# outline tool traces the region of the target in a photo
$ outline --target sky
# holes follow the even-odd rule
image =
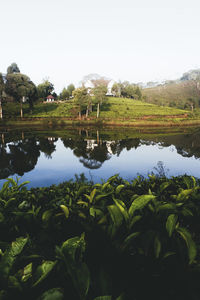
[[[0,72],[6,73],[7,68],[11,63],[16,62],[22,73],[27,74],[36,85],[47,78],[54,84],[57,94],[71,82],[78,86],[83,77],[91,73],[96,73],[115,80],[127,80],[134,83],[152,81],[159,81],[178,78],[186,71],[200,67],[200,0],[194,0],[109,0],[0,0]]]

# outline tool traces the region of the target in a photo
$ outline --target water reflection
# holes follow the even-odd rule
[[[44,132],[46,133],[37,132],[33,133],[23,131],[19,132],[1,133],[0,154],[0,179],[3,179],[15,174],[21,176],[34,169],[38,162],[39,158],[43,152],[46,159],[53,160],[53,154],[57,151],[56,147],[58,142],[61,142],[66,150],[66,156],[69,150],[72,152],[74,157],[78,158],[80,164],[85,168],[95,170],[102,168],[103,164],[114,156],[119,158],[121,154],[124,150],[128,152],[133,149],[137,149],[145,145],[148,146],[155,146],[155,145],[161,149],[171,147],[171,152],[175,149],[177,153],[184,157],[193,157],[196,159],[200,159],[200,131],[197,129],[190,133],[174,134],[156,134],[150,135],[137,133],[137,137],[126,137],[126,133],[123,135],[127,138],[123,138],[114,132],[109,135],[106,131],[102,132],[98,130],[94,131],[84,130],[79,129],[78,131],[66,132]],[[72,170],[71,169],[72,174],[77,173]]]

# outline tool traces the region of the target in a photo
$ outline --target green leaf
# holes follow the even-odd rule
[[[126,222],[128,221],[129,217],[126,207],[123,201],[122,201],[118,199],[113,198],[114,201],[116,205],[119,209],[123,216]]]
[[[28,265],[24,267],[23,275],[21,280],[24,282],[25,282],[32,277],[32,263],[28,264]]]
[[[123,183],[122,185],[118,185],[116,189],[116,192],[117,194],[121,192],[121,191],[124,187]]]
[[[128,247],[132,241],[133,240],[139,235],[140,235],[140,232],[135,232],[131,234],[127,237],[125,239],[122,244],[122,249],[124,249]]]
[[[190,233],[187,229],[180,227],[179,226],[176,230],[181,236],[185,241],[188,249],[189,262],[190,264],[194,261],[197,254],[196,246],[195,243],[192,238]]]
[[[46,278],[53,269],[55,267],[56,263],[56,261],[44,261],[41,265],[37,267],[36,272],[34,275],[34,281],[35,281],[33,285],[33,287],[37,286],[40,283]]]
[[[37,300],[64,300],[64,296],[62,290],[59,288],[55,288],[48,290],[43,293]]]
[[[157,235],[156,237],[155,235],[154,244],[155,257],[158,258],[160,254],[161,250],[161,243]]]
[[[92,203],[95,196],[97,190],[95,189],[94,188],[90,194],[90,203]]]
[[[164,210],[175,210],[176,209],[176,205],[173,203],[167,203],[165,204],[161,204],[157,209],[157,211]]]
[[[17,257],[22,251],[28,240],[28,238],[19,237],[21,238],[17,238],[16,241],[12,242],[11,246],[5,251],[1,259],[0,264],[0,277],[6,278],[9,274],[15,261]]]
[[[138,197],[132,202],[132,203],[129,209],[129,215],[132,216],[136,210],[142,209],[152,200],[156,198],[154,195],[143,195]]]
[[[162,183],[160,187],[160,191],[163,192],[170,184],[170,182],[165,182],[163,183]]]
[[[177,215],[173,214],[172,214],[168,216],[166,223],[166,228],[168,232],[169,236],[170,237],[171,237],[176,225],[177,221]]]
[[[129,227],[131,229],[135,223],[139,221],[142,217],[141,215],[136,215],[138,216],[134,216],[131,220]]]
[[[53,213],[53,210],[51,209],[46,211],[42,214],[42,221],[47,222],[49,220]]]
[[[187,189],[185,190],[184,190],[179,193],[177,197],[177,201],[180,201],[187,200],[190,194],[192,194],[193,190],[194,189]]]
[[[60,205],[60,206],[64,213],[66,218],[70,217],[69,216],[69,211],[68,207],[64,205]]]
[[[119,208],[115,205],[111,205],[107,207],[108,210],[114,225],[117,227],[118,227],[122,224],[123,220],[123,216]]]
[[[86,245],[84,237],[84,234],[82,234],[81,237],[76,237],[69,239],[62,244],[61,250],[63,254],[64,258],[65,265],[68,273],[72,279],[74,287],[75,287],[81,299],[85,299],[86,296],[88,292],[90,284],[90,275],[89,270],[87,266],[83,261],[82,263],[83,257],[83,253],[84,255]]]

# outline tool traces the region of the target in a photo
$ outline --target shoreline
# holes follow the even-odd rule
[[[27,126],[31,126],[38,127],[42,126],[51,128],[58,127],[70,126],[75,127],[79,126],[98,127],[103,127],[101,126],[110,127],[133,127],[131,128],[140,127],[150,127],[154,128],[159,127],[185,127],[200,126],[200,119],[196,119],[192,120],[193,119],[184,120],[186,119],[176,120],[178,119],[156,120],[144,119],[129,121],[125,121],[115,120],[109,121],[104,119],[84,120],[75,119],[71,119],[60,117],[52,117],[50,118],[33,118],[13,119],[7,119],[0,122],[0,128],[8,128],[19,127],[19,128]]]

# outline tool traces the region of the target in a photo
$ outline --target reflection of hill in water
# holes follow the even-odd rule
[[[182,134],[163,136],[150,136],[122,139],[117,139],[117,135],[113,140],[102,139],[101,134],[97,131],[95,135],[93,133],[92,137],[88,137],[80,135],[73,136],[73,138],[69,137],[61,137],[64,147],[72,150],[74,154],[85,167],[91,169],[97,169],[101,167],[105,161],[109,160],[112,155],[120,156],[121,152],[125,149],[127,151],[132,149],[136,149],[142,145],[154,145],[158,144],[163,147],[168,147],[172,145],[176,148],[178,153],[184,157],[189,157],[193,156],[197,159],[200,158],[200,132],[197,131],[192,134]],[[34,135],[28,136],[20,133],[20,135],[13,137],[8,137],[10,135],[2,136],[2,141],[0,145],[0,180],[14,174],[17,174],[21,176],[25,173],[34,169],[37,163],[40,153],[44,153],[46,157],[51,159],[54,151],[56,151],[56,143],[58,139],[52,135],[50,136]]]

